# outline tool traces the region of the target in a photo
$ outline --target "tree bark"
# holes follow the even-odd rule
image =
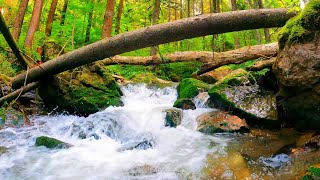
[[[102,34],[101,36],[102,38],[111,37],[112,27],[113,18],[114,14],[115,0],[107,0],[106,8],[104,17],[104,21],[102,29]]]
[[[26,77],[28,83],[44,79],[58,73],[100,60],[126,52],[157,45],[180,40],[208,35],[244,30],[260,28],[280,27],[284,25],[288,19],[292,18],[295,14],[294,12],[290,12],[286,9],[264,9],[260,10],[249,10],[211,14],[203,15],[156,25],[117,35],[107,39],[101,40],[73,51],[41,64],[41,67],[35,67],[29,70],[28,74],[24,73],[18,75],[12,79],[12,84],[13,88],[18,88],[23,85]]]
[[[160,0],[155,0],[153,15],[153,21],[152,23],[153,25],[158,24],[159,20],[160,10]],[[156,55],[157,53],[157,48],[156,46],[152,46],[150,49],[150,53],[151,57],[152,55]]]
[[[261,61],[256,62],[253,66],[248,67],[245,69],[252,71],[259,71],[266,68],[272,68],[273,65],[276,60],[276,57],[274,57],[267,60]]]
[[[41,15],[43,3],[43,0],[35,0],[34,5],[33,12],[30,24],[29,23],[29,28],[27,34],[24,44],[25,47],[27,48],[31,48],[34,36],[34,33],[38,30],[40,22]]]
[[[118,6],[117,16],[116,21],[116,27],[115,31],[117,35],[118,34],[120,33],[120,29],[121,19],[123,8],[124,0],[120,0]]]
[[[11,34],[6,24],[1,12],[0,13],[0,31],[6,40],[8,44],[17,58],[19,62],[24,68],[25,69],[32,66],[26,59],[22,54],[19,49],[19,48],[16,43]]]
[[[86,32],[85,41],[83,42],[89,42],[90,40],[90,34],[91,30],[92,22],[93,13],[95,0],[91,0],[91,4],[90,11],[88,17],[88,22]]]
[[[18,42],[21,33],[21,29],[23,24],[25,14],[28,4],[29,0],[21,0],[19,6],[18,13],[15,20],[13,30],[12,35],[16,42],[17,40]]]
[[[46,36],[50,36],[51,34],[52,29],[52,25],[54,18],[54,16],[56,9],[58,1],[59,0],[52,0],[52,1],[48,15],[46,26],[45,32],[46,34]]]
[[[136,57],[128,56],[115,56],[111,58],[107,58],[101,61],[96,62],[102,65],[126,64],[137,65],[153,65],[170,63],[177,62],[186,62],[195,61],[204,63],[208,63],[212,64],[212,60],[213,52],[205,51],[186,51],[182,52],[177,52],[165,55],[163,57],[159,56]],[[277,54],[278,50],[278,46],[277,43],[271,43],[273,44],[260,45],[242,48],[234,50],[223,52],[215,53],[214,56],[217,63],[215,64],[217,67],[228,64],[237,64],[241,63],[258,58],[269,56],[273,56]]]
[[[277,55],[278,51],[279,48],[277,43],[270,43],[272,44],[263,45],[259,45],[246,47],[230,51],[218,53],[214,55],[215,59],[215,61],[214,62],[210,62],[203,65],[198,73],[198,75],[208,72],[218,67],[229,64],[239,64],[244,62],[248,60],[249,59],[251,60],[256,59],[262,57],[272,57]],[[234,53],[229,53],[232,52]]]
[[[64,26],[66,14],[68,5],[68,0],[64,0],[64,3],[62,13],[60,24],[62,26]]]

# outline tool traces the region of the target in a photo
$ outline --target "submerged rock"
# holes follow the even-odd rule
[[[191,99],[187,99],[183,98],[181,99],[177,99],[174,103],[173,107],[174,107],[186,110],[187,109],[192,109],[192,110],[196,109],[196,107],[194,103]]]
[[[170,127],[175,127],[181,124],[182,118],[182,111],[179,109],[167,109],[169,110],[165,110],[166,115],[165,120],[165,126]]]
[[[224,84],[220,84],[222,85],[215,86],[209,90],[210,100],[213,104],[214,107],[226,110],[232,110],[235,115],[250,121],[247,123],[253,124],[273,126],[278,126],[279,125],[277,109],[276,108],[276,100],[275,96],[273,92],[264,90],[255,85],[251,86],[234,86],[230,87]]]
[[[41,136],[36,138],[35,146],[44,146],[50,149],[65,149],[70,147],[73,146],[69,144],[59,140],[45,136]]]
[[[3,146],[0,146],[0,155],[1,155],[7,152],[8,150],[9,149]]]
[[[44,102],[45,102],[46,106],[52,109],[58,107],[58,110],[66,110],[71,113],[76,113],[87,116],[88,115],[96,112],[109,106],[118,106],[122,105],[121,98],[122,93],[119,87],[112,76],[107,72],[102,69],[98,70],[98,72],[90,72],[88,69],[84,68],[82,69],[76,69],[79,71],[69,71],[61,73],[54,78],[50,81],[44,83],[39,89],[39,93]]]
[[[144,164],[146,165],[138,166],[128,170],[128,174],[132,176],[136,176],[149,175],[154,174],[158,172],[158,169],[150,165]]]
[[[278,81],[279,87],[279,105],[282,105],[284,118],[290,120],[297,128],[320,129],[320,50],[319,46],[320,40],[320,0],[313,0],[308,3],[303,11],[297,16],[288,21],[281,31],[279,37],[279,41],[280,51],[276,61],[272,67]]]
[[[198,117],[197,118],[198,125],[197,130],[204,133],[210,134],[222,132],[247,132],[249,131],[249,127],[244,119],[240,119],[239,117],[232,115],[222,111],[214,111],[207,113],[203,114]]]
[[[145,150],[151,148],[155,145],[155,137],[150,133],[142,133],[140,134],[134,135],[129,137],[125,139],[122,139],[122,143],[123,141],[121,148],[118,149],[118,151],[123,151],[136,149]]]

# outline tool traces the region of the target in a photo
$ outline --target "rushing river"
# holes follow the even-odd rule
[[[18,128],[7,128],[0,131],[0,146],[8,147],[8,152],[0,156],[0,180],[47,180],[74,179],[79,180],[112,179],[157,179],[161,180],[190,179],[203,179],[203,173],[206,168],[214,179],[232,179],[236,177],[233,170],[237,169],[246,174],[246,170],[241,170],[242,166],[251,166],[254,171],[249,176],[254,179],[259,179],[263,176],[273,177],[281,171],[272,171],[272,170],[290,162],[290,157],[283,154],[272,158],[264,158],[256,151],[264,151],[268,149],[266,140],[261,140],[248,136],[242,140],[243,135],[220,134],[214,136],[206,135],[196,131],[196,117],[213,109],[205,108],[201,99],[195,99],[197,110],[184,110],[181,124],[175,128],[165,127],[165,110],[170,109],[177,97],[176,87],[168,87],[160,89],[154,88],[149,88],[145,85],[129,85],[122,87],[124,107],[110,107],[100,112],[93,114],[88,117],[81,117],[70,115],[59,115],[37,116],[31,118],[33,126]],[[68,149],[50,149],[35,146],[35,138],[42,135],[49,136],[63,141],[73,145]],[[233,149],[243,150],[242,154],[256,155],[257,159],[242,163],[243,159],[239,153],[234,153]],[[226,168],[217,178],[214,173],[218,172],[221,165]],[[290,168],[284,168],[283,172],[292,173]],[[210,168],[206,167],[209,160],[213,162]],[[244,148],[238,148],[243,144],[249,144]]]

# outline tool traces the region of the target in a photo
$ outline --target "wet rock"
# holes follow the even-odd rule
[[[149,175],[154,174],[158,172],[158,169],[150,165],[144,164],[146,165],[140,166],[138,166],[133,168],[129,170],[128,169],[128,174],[132,176],[136,176]]]
[[[119,151],[123,151],[137,149],[143,150],[151,148],[155,145],[155,137],[150,133],[142,133],[140,134],[139,134],[131,136],[127,139],[122,139],[123,145],[117,150]]]
[[[178,96],[178,98],[193,98],[195,97],[201,92],[207,91],[209,89],[209,85],[199,80],[191,78],[186,78],[181,81],[177,88]]]
[[[53,109],[57,107],[60,112],[66,110],[71,113],[76,113],[80,115],[88,115],[96,112],[109,106],[118,106],[122,105],[121,98],[122,93],[119,87],[112,76],[107,72],[102,69],[97,73],[90,72],[87,68],[78,68],[77,71],[69,71],[61,73],[52,79],[43,84],[39,89],[39,93],[47,107]]]
[[[300,179],[305,180],[316,180],[320,179],[320,164],[315,164],[317,165],[310,166],[307,170],[307,171],[303,177]]]
[[[277,155],[270,157],[266,158],[264,157],[262,157],[259,159],[261,163],[265,165],[266,166],[274,168],[278,168],[289,163],[291,159],[290,156],[289,156],[285,154],[277,154]]]
[[[224,84],[220,84],[222,85],[215,86],[209,90],[210,100],[214,107],[225,110],[231,110],[233,114],[235,114],[241,118],[245,118],[250,125],[260,125],[274,127],[278,127],[280,123],[278,119],[278,114],[276,106],[276,100],[275,96],[273,92],[264,90],[260,88],[256,85],[248,86],[234,86],[230,87]]]
[[[173,107],[174,107],[186,110],[187,109],[192,109],[192,110],[196,109],[196,107],[194,103],[191,99],[187,99],[183,98],[181,99],[177,99],[174,104]]]
[[[248,72],[241,68],[240,68],[233,71],[228,75],[224,77],[215,83],[215,86],[222,85],[222,84],[227,85],[235,86],[242,85],[250,83],[249,72]]]
[[[45,136],[41,136],[36,138],[35,146],[44,146],[50,149],[65,149],[70,147],[73,146],[69,144],[61,141],[54,138],[52,138]]]
[[[2,146],[0,146],[0,155],[1,155],[7,152],[8,149],[6,147]]]
[[[207,160],[206,164],[202,170],[202,175],[201,179],[250,179],[251,175],[246,162],[239,152],[229,152],[227,156],[216,155],[214,154],[209,154]]]
[[[203,114],[198,117],[197,118],[198,125],[197,130],[204,133],[210,134],[222,132],[247,132],[249,131],[249,127],[244,119],[240,119],[239,117],[232,115],[222,111],[214,111],[207,113]]]
[[[165,110],[166,115],[165,120],[165,126],[170,127],[175,127],[181,124],[182,118],[182,111],[179,109],[167,109],[169,110]]]
[[[217,82],[218,81],[222,79],[226,76],[230,74],[233,70],[228,67],[224,66],[223,66],[203,74],[198,77],[198,79],[204,82],[212,84]]]
[[[320,40],[320,21],[319,0],[315,0],[309,2],[301,13],[297,16],[288,21],[281,31],[279,37],[279,41],[280,51],[273,66],[273,72],[275,73],[279,86],[279,104],[283,109],[283,116],[294,124],[297,128],[312,129],[320,129],[320,83],[319,79],[320,75],[320,50],[319,46]]]

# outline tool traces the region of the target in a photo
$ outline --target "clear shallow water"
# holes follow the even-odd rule
[[[171,109],[177,95],[175,87],[169,87],[161,89],[151,89],[143,85],[128,85],[122,88],[124,107],[110,107],[103,111],[93,114],[86,118],[68,115],[48,116],[40,116],[31,118],[34,126],[16,129],[8,128],[0,131],[0,146],[9,147],[9,152],[0,156],[0,179],[129,179],[200,179],[201,169],[205,164],[208,153],[225,154],[224,148],[230,138],[208,136],[195,131],[196,125],[196,117],[201,114],[213,110],[208,108],[203,108],[202,100],[197,100],[198,110],[184,110],[182,124],[176,128],[164,127],[165,109]],[[44,147],[34,147],[35,138],[42,135],[53,137],[73,145],[70,149],[51,150]],[[141,149],[132,149],[136,147]]]

